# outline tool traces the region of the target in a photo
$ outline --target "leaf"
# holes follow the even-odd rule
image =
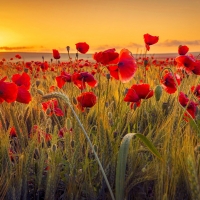
[[[162,158],[160,154],[157,150],[155,146],[143,135],[138,133],[129,133],[123,137],[120,147],[117,160],[116,179],[116,190],[115,194],[116,196],[116,200],[123,200],[124,198],[124,191],[125,175],[127,158],[128,154],[129,146],[131,139],[135,136],[139,138],[146,146],[150,151],[152,153],[159,159],[162,160]]]

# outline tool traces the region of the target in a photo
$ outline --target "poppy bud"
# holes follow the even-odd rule
[[[57,149],[57,145],[55,144],[53,144],[52,149],[53,152],[56,152]]]
[[[146,67],[148,63],[148,60],[146,58],[144,61],[144,66]]]
[[[162,106],[163,111],[165,115],[167,115],[169,111],[169,104],[165,102],[164,102]]]
[[[37,88],[40,84],[40,81],[38,79],[36,82],[36,83]]]
[[[38,89],[37,92],[39,94],[43,96],[44,94],[44,92],[43,91]]]
[[[70,130],[72,128],[72,124],[70,119],[68,118],[67,117],[66,124],[67,130]]]
[[[19,118],[18,118],[20,122],[23,118],[22,115],[19,115]]]
[[[129,89],[127,87],[124,92],[124,95],[126,95]]]
[[[113,131],[113,135],[115,139],[116,138],[118,134],[119,133],[115,131],[114,133]]]
[[[28,68],[25,68],[24,71],[26,73],[28,73]]]
[[[72,143],[70,143],[72,148],[74,148],[75,143],[73,139],[71,142]]]
[[[146,168],[144,168],[146,167],[142,168],[142,170],[141,170],[143,173],[146,172]]]
[[[135,102],[133,106],[134,112],[137,108],[137,104]]]
[[[112,113],[110,112],[108,112],[108,118],[111,119],[112,119]]]
[[[77,102],[77,101],[75,97],[73,97],[73,102],[76,106]]]
[[[159,101],[162,95],[162,87],[159,85],[157,85],[155,91],[155,95],[156,101]]]
[[[46,111],[46,114],[49,115],[50,115],[51,111],[52,110],[48,108]]]
[[[109,81],[110,77],[110,74],[106,74],[106,77]]]
[[[76,57],[78,60],[78,53],[76,53]]]
[[[70,46],[67,46],[66,48],[69,54],[70,48]]]
[[[40,113],[40,118],[43,119],[45,118],[44,112],[42,110]]]

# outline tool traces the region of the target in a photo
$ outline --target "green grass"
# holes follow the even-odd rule
[[[175,94],[170,95],[163,91],[159,100],[154,97],[142,101],[141,106],[132,110],[123,99],[125,95],[125,89],[144,78],[141,66],[137,72],[134,79],[129,83],[123,84],[113,79],[108,79],[97,72],[95,76],[99,81],[99,85],[95,88],[87,87],[86,91],[92,91],[98,96],[98,101],[95,106],[82,113],[75,107],[74,100],[81,92],[71,83],[66,83],[62,89],[57,88],[55,92],[60,92],[68,97],[73,110],[62,100],[58,98],[60,107],[66,111],[64,117],[47,116],[42,109],[41,103],[45,101],[39,90],[43,91],[44,95],[49,94],[49,86],[56,85],[55,76],[60,74],[60,68],[55,72],[45,72],[47,79],[42,79],[43,72],[40,72],[40,83],[37,88],[33,72],[31,89],[32,101],[27,105],[18,103],[10,104],[4,103],[0,105],[1,116],[0,143],[0,198],[8,200],[19,199],[67,199],[71,200],[78,199],[111,199],[111,195],[104,177],[95,156],[95,151],[114,195],[122,191],[121,196],[115,195],[115,199],[133,199],[137,200],[150,199],[160,200],[169,199],[200,199],[197,195],[199,191],[200,169],[199,129],[200,121],[198,117],[194,121],[188,122],[183,120],[184,110],[178,102],[178,92],[182,91],[194,98],[189,92],[191,86],[196,85],[200,80],[194,74],[183,80],[179,90]],[[38,142],[37,133],[32,137],[27,137],[33,125],[37,125],[42,130],[52,135],[52,140],[46,143],[44,139]],[[147,81],[154,90],[159,84],[158,68],[152,66],[147,72]],[[119,156],[123,138],[127,137],[128,133],[142,134],[141,138],[133,137],[126,148],[127,160]],[[124,173],[123,178],[118,180],[117,163],[122,162]],[[72,127],[72,132],[66,131],[63,138],[58,138],[58,131],[63,127],[67,128]],[[16,127],[18,138],[9,138],[9,131],[12,126]],[[14,66],[10,65],[8,71],[2,70],[10,78],[15,71]],[[94,149],[90,146],[81,126],[84,128],[92,144]],[[9,149],[13,150],[13,161],[9,156]],[[77,120],[72,111],[74,110],[81,124]],[[109,73],[104,67],[103,72]],[[149,143],[153,149],[149,150]],[[118,182],[122,188],[118,189]]]

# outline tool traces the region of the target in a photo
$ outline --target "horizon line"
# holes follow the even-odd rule
[[[0,51],[0,53],[51,53],[53,52],[45,51]],[[151,52],[147,53],[149,52],[146,53],[153,55],[151,54],[178,54],[178,52],[158,52],[160,53],[156,52],[149,53]],[[91,55],[95,53],[90,53],[82,54],[79,52],[78,51],[79,55],[81,54],[82,55],[88,55],[90,54]],[[135,53],[131,52],[132,54],[137,55],[146,54],[144,53]],[[189,54],[192,53],[199,53],[200,55],[200,52],[196,51],[192,51],[194,52],[188,52]],[[58,52],[61,54],[69,54],[66,52]],[[77,52],[71,52],[71,54],[76,54]]]

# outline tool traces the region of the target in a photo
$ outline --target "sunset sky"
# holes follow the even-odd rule
[[[62,52],[66,52],[66,46],[70,46],[72,52],[75,52],[75,44],[79,42],[87,42],[90,46],[89,53],[115,47],[118,51],[123,48],[127,48],[134,53],[144,51],[144,45],[143,34],[148,33],[155,36],[159,36],[159,42],[151,47],[150,53],[158,53],[177,52],[178,45],[186,45],[190,48],[190,52],[200,52],[200,28],[199,24],[200,14],[200,0],[194,0],[190,1],[186,0],[130,0],[52,0],[45,1],[37,0],[33,1],[29,0],[8,0],[0,3],[1,8],[0,17],[0,51],[11,51],[20,52],[24,51],[43,52],[51,52],[54,48]]]

